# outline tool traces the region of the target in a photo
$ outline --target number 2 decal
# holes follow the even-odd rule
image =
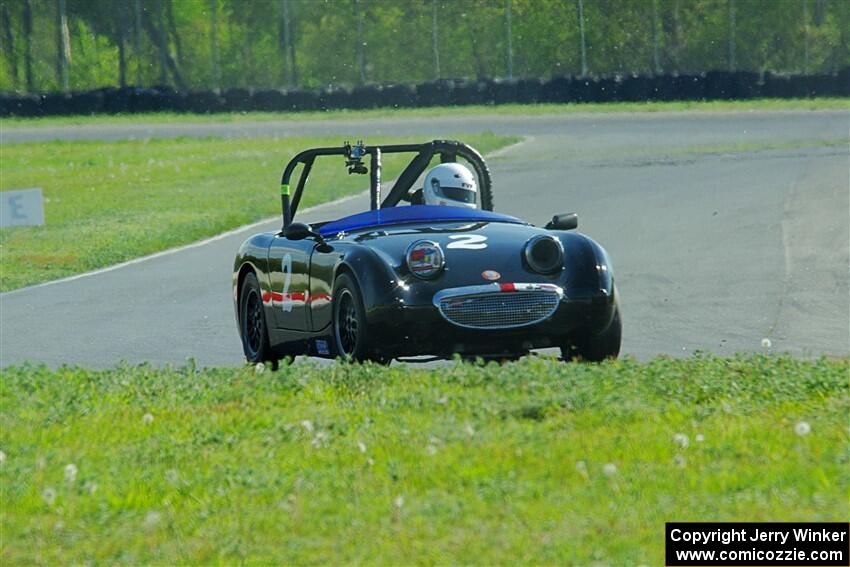
[[[282,260],[281,268],[284,275],[284,283],[282,293],[281,307],[284,312],[291,312],[293,307],[293,303],[291,295],[289,293],[289,289],[291,284],[292,274],[292,255],[287,253],[284,256]]]
[[[486,241],[488,237],[479,235],[453,235],[448,237],[454,241],[447,245],[447,249],[458,249],[479,250],[487,248]]]

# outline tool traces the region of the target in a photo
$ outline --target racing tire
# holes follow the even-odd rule
[[[562,359],[566,361],[577,360],[589,362],[600,362],[606,359],[617,359],[620,350],[622,335],[622,324],[619,309],[615,308],[614,315],[610,324],[605,330],[597,334],[587,334],[575,337],[567,342],[561,349]]]
[[[273,370],[277,368],[277,360],[273,355],[270,345],[267,326],[262,298],[262,292],[256,275],[251,271],[245,277],[242,284],[239,302],[240,330],[245,357],[249,363],[271,362]]]
[[[349,273],[343,273],[336,278],[333,294],[333,320],[332,355],[336,358],[359,362],[370,360],[381,362],[379,358],[371,356],[371,352],[361,291],[355,279]]]

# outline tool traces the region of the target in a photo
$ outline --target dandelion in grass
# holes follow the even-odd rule
[[[689,440],[688,436],[682,433],[676,433],[673,437],[673,442],[678,445],[682,448],[687,448],[689,445]]]
[[[763,338],[761,342],[761,344],[762,348],[766,349],[770,349],[772,347],[772,343],[770,339],[768,338]]]
[[[684,456],[680,455],[676,455],[674,458],[674,464],[678,467],[683,469],[686,465],[686,460]]]
[[[794,429],[796,434],[800,436],[806,436],[811,432],[811,428],[808,422],[804,421],[800,421],[795,425]]]
[[[603,466],[603,473],[607,476],[612,477],[616,475],[618,471],[617,466],[613,463],[608,463]]]
[[[97,488],[97,484],[91,481],[86,481],[83,487],[85,491],[89,493],[89,494],[93,494],[96,492]]]
[[[264,372],[265,371],[265,367],[264,363],[260,362],[259,363],[258,362],[254,368],[255,372],[255,373],[259,374]]]
[[[401,509],[404,505],[404,500],[403,496],[399,495],[394,500],[394,504],[396,508]]]
[[[51,487],[46,487],[42,493],[42,497],[45,502],[48,506],[52,506],[55,502],[57,494],[55,490]]]
[[[147,424],[151,424],[154,420],[154,416],[150,413],[145,413],[142,418],[143,423],[147,425]]]
[[[319,448],[323,446],[328,438],[328,433],[321,431],[317,432],[315,436],[311,442],[311,446],[314,448]]]
[[[311,433],[314,431],[314,427],[312,422],[309,420],[303,420],[299,423],[304,429],[306,432]]]
[[[357,446],[360,452],[364,454],[367,452],[367,448],[365,444],[361,441],[357,441]]]
[[[76,479],[78,472],[78,468],[72,463],[69,464],[64,467],[64,475],[66,482],[70,483],[74,483]]]
[[[475,431],[471,424],[467,423],[466,425],[465,423],[465,431],[470,437],[475,435]]]
[[[1,465],[5,464],[7,456],[6,456],[5,452],[1,451],[0,452],[0,465]]]
[[[588,478],[589,476],[587,469],[587,466],[585,461],[581,460],[577,462],[576,461],[575,467],[578,472],[585,478]]]
[[[695,441],[699,443],[700,443],[704,442],[705,438],[703,434],[697,434],[695,437]]]
[[[159,524],[161,520],[161,513],[154,511],[150,511],[145,517],[143,524],[145,528],[152,528]]]

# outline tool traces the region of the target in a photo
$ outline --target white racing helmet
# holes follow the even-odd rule
[[[425,177],[423,188],[423,200],[426,205],[446,205],[471,208],[477,208],[477,187],[475,177],[466,166],[456,163],[443,163],[432,168]]]

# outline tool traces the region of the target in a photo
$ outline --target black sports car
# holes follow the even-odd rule
[[[240,335],[247,361],[276,363],[280,358],[302,354],[388,362],[395,358],[428,355],[440,358],[453,357],[514,358],[538,348],[560,347],[564,359],[600,360],[618,355],[621,339],[621,324],[611,263],[605,250],[591,238],[573,231],[578,222],[575,214],[558,215],[542,229],[516,218],[493,212],[491,176],[483,159],[472,147],[458,142],[438,140],[423,144],[372,146],[346,144],[340,147],[309,149],[297,155],[286,167],[280,183],[284,225],[281,231],[254,235],[242,244],[234,261],[233,296]],[[343,156],[350,173],[370,174],[371,211],[311,225],[293,221],[315,158],[322,156]],[[471,165],[478,180],[478,209],[417,204],[418,194],[412,185],[437,157],[442,163],[463,160]],[[385,196],[381,196],[381,155],[402,152],[416,154]],[[303,167],[294,192],[290,192],[290,178],[298,165]]]

